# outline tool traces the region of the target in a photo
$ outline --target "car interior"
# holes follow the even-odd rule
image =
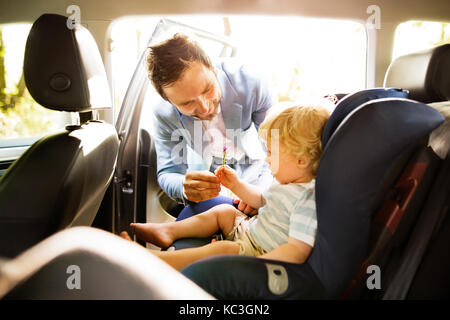
[[[207,6],[205,1],[197,1],[188,7],[181,0],[168,3],[159,1],[97,2],[79,1],[74,9],[69,2],[41,0],[26,8],[26,1],[0,4],[0,24],[26,22],[32,25],[26,35],[23,62],[23,82],[32,99],[42,107],[66,114],[71,120],[60,130],[11,146],[11,139],[0,145],[0,297],[5,300],[38,299],[144,299],[167,300],[253,299],[274,300],[385,300],[448,299],[450,295],[450,154],[450,2],[436,1],[425,7],[418,1],[378,1],[373,12],[366,2],[347,0],[338,5],[328,1],[280,1],[284,4],[222,2]],[[146,48],[177,32],[193,33],[221,59],[239,58],[239,47],[230,35],[214,33],[194,24],[187,24],[180,16],[189,14],[208,15],[300,16],[360,21],[366,37],[365,76],[364,85],[352,91],[325,92],[338,98],[322,135],[322,153],[316,180],[316,198],[318,229],[314,248],[305,263],[297,264],[243,256],[217,256],[198,261],[178,272],[147,251],[155,248],[136,238],[129,226],[133,222],[174,222],[184,206],[169,197],[158,184],[153,130],[149,118],[158,98],[148,79],[145,62]],[[152,16],[156,22],[130,68],[126,89],[117,104],[115,95],[119,90],[113,82],[111,27],[115,21],[129,16]],[[394,37],[398,25],[410,20],[442,22],[445,41],[418,50],[413,45],[411,51],[392,57]],[[201,246],[213,239],[177,239],[170,250]],[[81,282],[71,289],[70,270],[82,270]],[[120,231],[127,231],[142,247],[118,237]],[[375,9],[381,10],[381,24],[378,29],[373,23]],[[381,278],[378,284],[370,270],[381,270]],[[81,11],[81,21],[69,19]]]

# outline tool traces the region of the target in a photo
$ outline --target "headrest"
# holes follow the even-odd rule
[[[384,82],[384,86],[404,88],[410,92],[409,98],[426,103],[439,102],[450,100],[450,44],[446,44],[431,49],[399,57],[392,62],[387,71]]]
[[[95,109],[111,108],[111,100],[109,88],[103,63],[96,43],[89,31],[81,25],[75,25],[71,30],[67,25],[67,18],[63,16],[54,14],[44,14],[35,21],[29,33],[25,50],[24,63],[24,74],[26,85],[32,97],[41,105],[54,110],[76,112],[83,112]]]
[[[384,98],[408,98],[408,92],[400,89],[392,88],[374,88],[372,89],[368,89],[349,94],[340,99],[325,126],[322,135],[322,146],[324,149],[328,141],[336,129],[345,117],[356,108],[369,101],[372,100]]]
[[[316,199],[318,226],[315,245],[311,254],[307,261],[317,275],[331,297],[337,297],[345,288],[359,270],[368,249],[372,217],[377,208],[383,182],[389,174],[393,164],[405,151],[415,146],[434,129],[440,125],[444,119],[440,112],[422,103],[400,98],[389,98],[370,101],[357,108],[343,120],[329,141],[322,155],[316,179]]]

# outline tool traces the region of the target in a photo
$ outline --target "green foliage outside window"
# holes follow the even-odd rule
[[[6,139],[28,137],[32,137],[42,135],[54,129],[55,124],[61,116],[58,112],[52,111],[44,108],[34,101],[26,88],[23,74],[23,70],[17,84],[10,80],[8,83],[8,66],[5,62],[6,53],[8,49],[8,45],[4,40],[4,27],[0,27],[0,139]],[[24,42],[20,52],[11,52],[16,57],[22,57],[22,59],[17,58],[14,62],[23,65],[23,53],[25,44]]]

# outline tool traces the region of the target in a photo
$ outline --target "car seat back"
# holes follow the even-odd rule
[[[450,44],[445,44],[430,49],[400,57],[393,61],[388,70],[385,80],[386,85],[390,85],[394,82],[411,91],[417,100],[428,103],[447,117],[443,125],[432,132],[428,140],[420,152],[428,156],[426,169],[421,187],[427,192],[418,192],[421,202],[411,203],[410,208],[414,213],[413,218],[408,217],[409,212],[404,213],[408,223],[406,227],[400,224],[399,229],[393,238],[389,254],[389,260],[385,267],[385,276],[382,284],[384,288],[375,295],[384,299],[427,298],[441,298],[446,295],[438,295],[447,291],[450,280],[444,267],[450,265],[449,247],[448,242],[436,243],[436,238],[445,239],[446,235],[439,230],[444,229],[450,203],[449,149],[450,145],[450,75]],[[429,274],[440,281],[429,281]]]
[[[425,103],[437,102],[450,100],[450,79],[449,75],[450,69],[450,44],[445,44],[433,48],[399,57],[392,62],[387,71],[384,81],[384,86],[402,88],[410,91],[410,99],[416,100]]]
[[[443,155],[446,143],[439,136],[445,135],[443,124],[438,129],[434,130],[432,134],[421,141],[413,151],[409,161],[402,167],[402,174],[397,177],[395,182],[388,185],[388,191],[385,198],[375,216],[372,227],[369,252],[358,273],[342,295],[341,298],[379,298],[383,296],[392,281],[393,276],[398,270],[403,256],[408,254],[405,249],[409,244],[412,231],[417,224],[422,220],[423,210],[437,177],[441,175]],[[443,70],[449,69],[450,45],[443,46],[397,58],[389,68],[385,80],[385,86],[399,86],[410,91],[412,96],[423,101],[434,102],[448,98],[448,86],[441,86],[445,82]],[[369,265],[375,265],[383,271],[382,284],[380,290],[370,290],[366,287],[367,269]],[[403,274],[416,272],[409,265],[407,273],[404,269]],[[402,298],[407,297],[404,293]],[[396,284],[398,288],[403,287]]]
[[[112,177],[118,150],[118,138],[114,127],[101,121],[93,120],[80,124],[67,126],[64,131],[46,136],[35,143],[18,159],[7,170],[0,181],[0,256],[12,257],[61,229],[78,225],[89,225],[93,222],[104,194]],[[24,60],[24,75],[27,87],[33,98],[40,104],[53,110],[73,112],[92,112],[97,109],[111,108],[110,93],[103,64],[97,47],[93,38],[87,29],[80,25],[69,28],[66,17],[54,14],[43,14],[32,26],[27,41]]]
[[[443,121],[442,115],[435,110],[421,103],[399,98],[389,98],[369,101],[355,109],[346,117],[333,134],[325,147],[319,166],[316,183],[316,193],[318,228],[315,245],[308,262],[326,289],[330,297],[337,297],[351,280],[363,261],[369,249],[369,238],[373,215],[381,198],[385,179],[390,175],[392,169],[404,150],[413,147]]]

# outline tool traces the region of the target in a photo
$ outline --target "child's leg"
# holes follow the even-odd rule
[[[227,254],[233,254],[237,255],[240,249],[240,245],[236,242],[224,240],[225,241],[217,241],[201,247],[183,249],[174,251],[162,251],[152,250],[151,252],[163,260],[177,270],[181,270],[190,264],[201,259],[212,256],[216,255]]]
[[[234,225],[235,216],[237,210],[231,205],[223,204],[214,207],[202,213],[180,221],[163,223],[130,224],[135,230],[137,237],[144,241],[152,243],[162,248],[165,248],[172,244],[176,239],[191,237],[208,237],[220,230],[226,234],[230,232]]]

